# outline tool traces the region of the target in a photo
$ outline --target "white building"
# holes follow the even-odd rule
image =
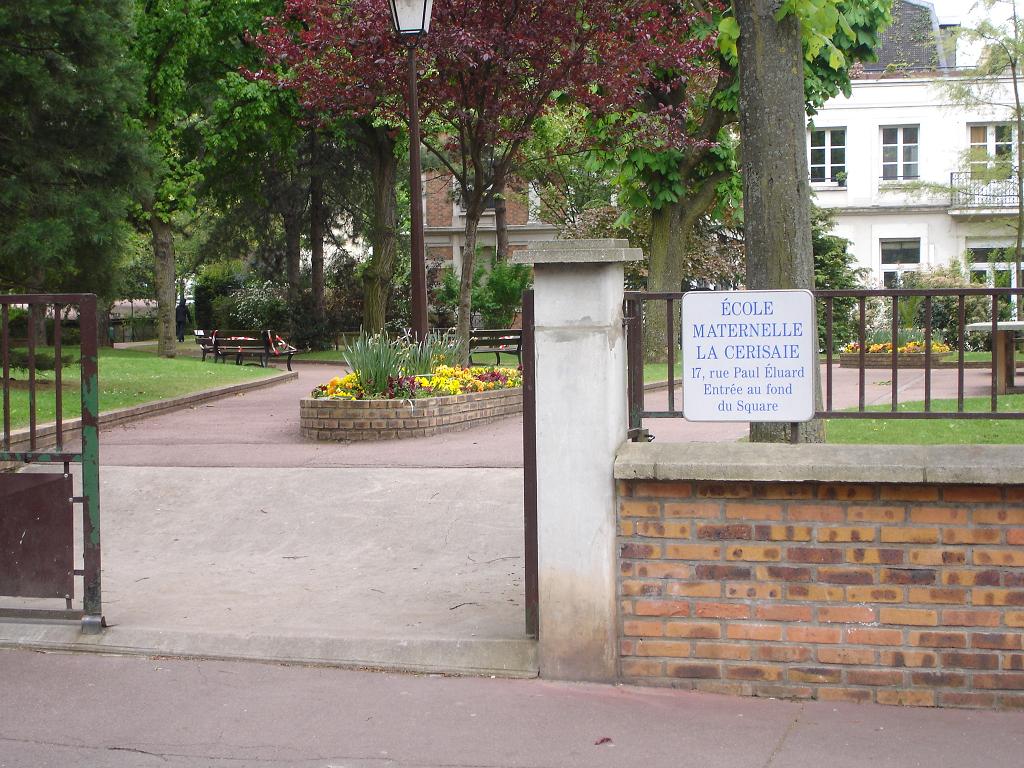
[[[851,241],[851,251],[876,282],[891,285],[904,272],[948,264],[952,260],[969,254],[976,280],[990,283],[998,271],[1013,272],[1006,264],[989,261],[1015,245],[1017,213],[1013,132],[1007,109],[987,105],[967,108],[954,103],[942,84],[964,74],[956,68],[953,50],[936,42],[943,37],[930,3],[902,0],[897,5],[896,21],[922,13],[932,22],[930,61],[914,63],[928,46],[912,45],[895,33],[883,44],[882,71],[866,72],[852,84],[852,97],[831,99],[811,121],[808,134],[808,153],[812,187],[818,205],[835,212],[835,233]],[[998,101],[1012,103],[1011,82],[1001,82],[1007,98]],[[901,59],[894,55],[893,46],[902,46],[907,56]],[[894,60],[911,62],[894,67]]]

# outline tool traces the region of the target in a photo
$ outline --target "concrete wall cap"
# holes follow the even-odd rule
[[[517,251],[510,255],[511,263],[534,264],[583,263],[611,263],[643,260],[642,250],[638,248],[630,248],[627,239],[593,239],[591,240],[561,240],[545,241],[531,244],[529,249]]]
[[[1018,446],[922,446],[718,443],[642,444],[625,442],[617,453],[614,474],[616,479],[690,480],[778,482],[848,482],[986,484],[1024,484],[1024,456]]]

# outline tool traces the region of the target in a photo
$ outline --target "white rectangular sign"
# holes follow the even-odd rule
[[[815,412],[813,367],[817,359],[817,336],[813,293],[805,290],[689,292],[682,299],[683,412],[688,421],[800,422],[810,420]]]

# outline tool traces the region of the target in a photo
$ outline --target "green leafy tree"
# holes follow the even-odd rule
[[[87,4],[65,0],[24,0],[0,5],[0,233],[0,289],[23,291],[92,291],[108,298],[114,291],[115,266],[122,251],[126,230],[123,222],[132,192],[138,190],[143,162],[141,135],[129,116],[135,108],[140,91],[125,55],[130,29],[130,7],[122,0],[96,0]]]

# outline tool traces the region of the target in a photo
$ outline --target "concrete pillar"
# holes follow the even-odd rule
[[[626,356],[622,309],[624,262],[643,258],[640,249],[630,249],[625,239],[541,242],[512,255],[512,261],[535,265],[535,333],[537,440],[538,548],[540,613],[539,656],[541,676],[553,679],[608,681],[616,677],[616,582],[614,457],[627,432]]]

